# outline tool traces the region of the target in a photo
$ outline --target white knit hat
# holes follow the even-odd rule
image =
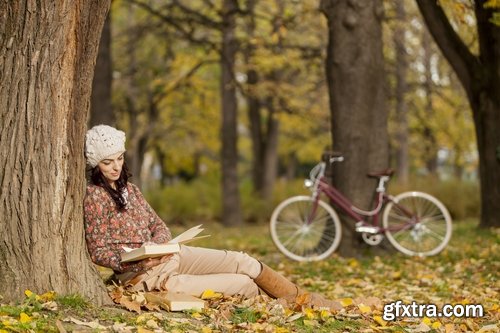
[[[97,125],[86,132],[86,140],[85,153],[88,164],[92,167],[97,166],[99,162],[112,155],[119,153],[125,152],[125,139],[126,141],[125,133],[110,126],[104,125]]]

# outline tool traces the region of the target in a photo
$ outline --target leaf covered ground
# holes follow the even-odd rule
[[[275,250],[265,225],[226,230],[214,224],[204,225],[212,237],[201,241],[196,245],[245,251],[264,261],[309,291],[317,291],[342,303],[343,309],[336,311],[309,308],[299,303],[290,308],[285,308],[281,302],[264,296],[259,296],[253,299],[225,298],[208,290],[205,296],[209,307],[202,311],[168,312],[154,307],[150,310],[144,307],[130,311],[121,305],[97,308],[77,295],[56,295],[50,292],[40,295],[27,291],[25,301],[21,304],[0,304],[0,332],[205,332],[415,332],[500,332],[500,284],[499,280],[500,264],[500,230],[477,230],[474,221],[456,223],[451,243],[442,254],[429,258],[410,258],[393,252],[378,256],[368,255],[361,259],[351,259],[334,256],[327,260],[311,263],[298,263],[287,260]],[[423,315],[417,318],[401,317],[391,320],[383,320],[383,305],[399,300],[405,305],[435,304],[439,310],[444,305],[480,305],[483,310],[482,316],[459,317],[455,316],[448,318]],[[131,300],[138,295],[126,295]]]

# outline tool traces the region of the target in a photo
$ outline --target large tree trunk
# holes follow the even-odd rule
[[[490,21],[493,15],[493,9],[484,8],[484,1],[474,1],[479,41],[479,56],[474,56],[454,30],[442,9],[435,1],[421,0],[416,0],[417,4],[434,39],[456,73],[466,92],[472,109],[476,132],[479,157],[479,167],[481,191],[481,227],[487,227],[500,226],[500,220],[497,215],[500,210],[500,149],[500,28]]]
[[[333,181],[337,188],[361,208],[368,209],[376,183],[364,175],[368,172],[386,168],[388,164],[388,143],[384,64],[382,45],[381,21],[383,17],[382,1],[376,0],[351,1],[345,0],[321,0],[321,7],[328,20],[329,36],[326,64],[326,72],[329,89],[332,128],[333,150],[344,152],[345,161],[334,165]],[[352,221],[344,221],[343,236],[339,251],[344,255],[358,255],[361,243],[360,238],[354,231]]]
[[[92,79],[100,34],[110,3],[109,1],[82,1],[60,0],[49,2],[17,1],[2,2],[0,10],[0,57],[2,64],[0,71],[0,207],[1,224],[0,243],[0,293],[6,301],[23,298],[25,288],[40,293],[53,290],[60,294],[78,293],[100,304],[107,301],[106,291],[98,273],[89,259],[84,240],[82,203],[85,189],[83,146],[90,99]]]
[[[92,86],[91,105],[91,109],[89,121],[89,128],[95,125],[104,124],[114,126],[116,125],[116,119],[112,109],[111,96],[112,74],[111,47],[111,16],[109,13],[103,27],[100,41]]]
[[[404,0],[394,2],[397,21],[393,34],[396,56],[396,64],[395,68],[396,84],[395,94],[396,96],[396,120],[397,126],[396,135],[397,141],[396,156],[397,174],[399,181],[405,184],[408,182],[409,174],[409,148],[408,139],[409,135],[408,124],[408,105],[406,101],[406,95],[408,90],[407,79],[408,64],[406,46],[406,30],[407,18]]]
[[[234,66],[237,47],[237,43],[235,33],[235,16],[238,5],[236,0],[224,0],[223,6],[222,21],[223,25],[222,30],[221,71],[221,84],[222,122],[221,130],[222,140],[221,162],[222,164],[222,223],[226,226],[233,226],[243,223],[240,201],[237,167],[238,163],[237,136],[237,110],[236,89],[234,79]]]

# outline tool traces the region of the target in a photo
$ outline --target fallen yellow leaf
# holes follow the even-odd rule
[[[387,324],[388,323],[384,320],[383,320],[381,316],[373,316],[374,321],[378,323],[381,326],[385,327]]]
[[[25,324],[23,323],[27,323],[31,321],[32,320],[30,316],[23,312],[20,315],[19,322]]]
[[[314,319],[316,315],[315,316],[314,310],[311,309],[311,308],[307,308],[303,311],[305,315],[308,319]]]
[[[276,327],[275,332],[276,333],[288,333],[290,332],[287,328],[281,327]]]
[[[353,258],[349,260],[349,266],[354,268],[359,266],[359,262],[355,259]]]
[[[359,306],[358,307],[361,312],[361,313],[366,314],[371,312],[371,307],[363,304],[362,303],[357,305]]]
[[[195,311],[196,312],[192,312],[191,315],[192,318],[199,319],[203,318],[203,317],[199,312]]]
[[[41,295],[40,294],[40,298],[45,302],[54,300],[56,295],[55,291],[50,291],[45,293]]]
[[[212,333],[212,329],[208,327],[203,327],[201,331],[203,333]]]
[[[142,327],[138,327],[137,329],[137,333],[155,333],[152,331]]]
[[[138,316],[137,315],[136,322],[138,324],[143,323],[150,319],[151,317],[152,316],[148,313],[144,314],[142,314]]]
[[[331,317],[331,312],[327,310],[321,310],[320,314],[320,318],[324,320],[325,320],[330,317]]]
[[[27,289],[26,288],[25,292],[24,292],[27,297],[30,298],[33,296],[31,295],[35,295],[34,294],[31,290]]]
[[[340,302],[343,307],[346,307],[353,304],[353,299],[351,298],[343,298],[345,299],[341,299]]]
[[[222,297],[222,294],[214,291],[210,289],[208,289],[204,291],[201,296],[202,299],[207,299],[218,298]]]
[[[436,321],[437,322],[432,323],[431,328],[434,329],[438,329],[442,326],[440,322]]]

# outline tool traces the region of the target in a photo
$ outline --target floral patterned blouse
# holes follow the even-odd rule
[[[137,262],[121,263],[120,254],[124,252],[123,247],[135,248],[139,247],[145,242],[164,243],[171,239],[171,232],[165,224],[158,216],[147,202],[136,185],[128,183],[126,188],[128,193],[126,209],[120,211],[108,192],[102,187],[94,185],[88,185],[84,202],[85,228],[87,247],[93,262],[99,265],[111,268],[117,273],[132,271],[142,271],[142,266]]]

